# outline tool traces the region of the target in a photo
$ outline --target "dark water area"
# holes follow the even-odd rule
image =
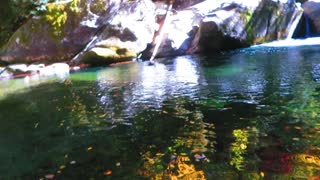
[[[320,113],[320,45],[307,47],[275,48],[258,47],[239,50],[212,56],[185,56],[168,59],[159,59],[156,65],[150,67],[146,61],[110,67],[91,69],[73,73],[65,81],[47,80],[30,85],[30,81],[20,79],[0,82],[0,179],[190,179],[320,179]]]

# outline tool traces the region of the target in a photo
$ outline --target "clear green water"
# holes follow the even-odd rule
[[[186,56],[169,59],[159,59],[159,63],[154,66],[149,66],[145,63],[135,63],[111,67],[92,69],[71,74],[67,81],[43,80],[34,80],[31,84],[22,79],[0,82],[0,179],[87,179],[227,179],[313,179],[320,177],[320,55],[319,46],[296,48],[251,48],[213,56]]]

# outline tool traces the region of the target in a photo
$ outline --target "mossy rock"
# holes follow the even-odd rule
[[[125,48],[113,47],[94,47],[89,51],[85,53],[82,59],[82,62],[87,64],[98,65],[105,65],[118,62],[127,61],[131,60],[136,57],[137,53],[131,50]]]
[[[88,27],[81,24],[81,22],[87,19],[90,15],[87,10],[87,0],[72,0],[72,1],[52,3],[46,5],[46,11],[41,14],[30,19],[17,30],[0,50],[0,60],[10,63],[26,63],[43,62],[48,63],[66,61],[71,60],[91,39],[98,30],[97,28]],[[100,14],[106,13],[104,9]]]

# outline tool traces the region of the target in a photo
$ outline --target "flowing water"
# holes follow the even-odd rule
[[[28,79],[2,80],[0,86],[0,179],[226,179],[320,179],[320,57],[319,46],[303,46],[286,48],[256,47],[208,56],[187,56],[165,59],[157,59],[158,63],[152,66],[145,62],[139,62],[110,67],[90,69],[70,74],[66,80],[44,79],[38,80]]]

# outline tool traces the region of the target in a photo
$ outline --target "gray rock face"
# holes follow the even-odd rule
[[[188,54],[203,52],[214,52],[232,49],[273,40],[285,38],[288,34],[288,27],[301,11],[295,6],[295,2],[291,0],[237,0],[222,0],[214,3],[210,0],[177,0],[173,5],[174,10],[170,11],[169,22],[167,28],[161,28],[164,20],[166,4],[156,6],[151,0],[78,0],[80,1],[70,0],[56,3],[48,4],[46,13],[30,20],[16,31],[7,44],[0,49],[0,62],[9,63],[52,63],[61,61],[76,64],[84,63],[97,65],[129,60],[136,57],[141,51],[144,58],[149,58],[153,52],[156,42],[161,41],[161,46],[157,54],[158,57]],[[164,31],[163,39],[157,38],[160,32],[156,32],[158,28]]]
[[[173,15],[170,15],[167,21],[169,21],[168,25],[160,30],[164,33],[160,48],[157,54],[157,57],[171,56],[182,55],[187,53],[187,52],[191,53],[195,53],[197,51],[192,49],[192,41],[194,40],[195,36],[198,31],[200,22],[203,17],[199,14],[194,12],[190,9],[180,11]],[[143,58],[150,58],[152,53],[153,53],[155,44],[161,41],[159,34],[159,31],[155,36],[153,44],[145,51],[143,53]],[[163,19],[158,23],[163,24],[164,17],[160,17]]]
[[[143,50],[152,39],[155,30],[154,9],[154,4],[149,0],[138,0],[134,1],[126,0],[121,1],[115,0],[80,0],[78,4],[71,4],[76,1],[66,1],[49,4],[47,7],[48,11],[43,15],[30,20],[16,31],[9,41],[0,51],[0,60],[9,63],[31,63],[38,62],[51,63],[61,61],[69,61],[74,58],[74,63],[86,62],[90,59],[97,58],[101,60],[115,60],[133,57],[138,52]],[[115,52],[119,56],[105,56],[110,50]],[[76,58],[74,57],[84,49],[84,52]],[[96,50],[92,48],[99,48],[99,54],[95,54]]]
[[[279,1],[267,0],[263,0],[251,1],[247,0],[237,1],[224,0],[214,4],[208,0],[191,7],[186,10],[180,11],[171,17],[171,23],[168,31],[164,37],[162,44],[162,48],[159,48],[158,57],[172,55],[178,55],[199,52],[215,52],[223,50],[227,50],[244,47],[250,45],[278,39],[283,39],[287,37],[289,29],[293,21],[302,13],[296,5],[294,1],[288,0]],[[148,58],[153,50],[154,45],[144,52],[144,57]]]
[[[16,31],[4,47],[1,48],[0,53],[0,60],[12,63],[21,63],[45,62],[47,63],[59,61],[67,61],[74,56],[77,52],[81,50],[86,43],[88,43],[97,30],[96,26],[95,28],[82,23],[92,18],[86,8],[85,8],[80,12],[70,8],[72,1],[68,1],[64,3],[48,4],[47,8],[48,10],[44,15],[40,16],[34,17]],[[78,7],[84,6],[84,2],[82,0]],[[54,14],[55,12],[59,13]],[[102,12],[100,12],[101,16]]]
[[[311,27],[313,28],[309,27],[311,32],[309,33],[313,33],[319,35],[320,33],[320,2],[318,1],[311,1],[313,0],[303,3],[304,14],[307,15],[305,16],[311,20],[311,22],[309,22],[309,26],[313,26]],[[304,23],[306,23],[305,21]]]
[[[85,48],[81,54],[74,58],[74,62],[79,63],[86,63],[98,65],[101,64],[107,64],[121,61],[130,60],[136,57],[138,53],[142,51],[146,48],[148,43],[151,43],[154,33],[157,27],[155,20],[155,8],[153,3],[148,0],[137,0],[137,1],[122,3],[114,10],[111,17],[107,20],[108,24],[103,27],[100,32],[96,34],[96,35],[86,48]]]

